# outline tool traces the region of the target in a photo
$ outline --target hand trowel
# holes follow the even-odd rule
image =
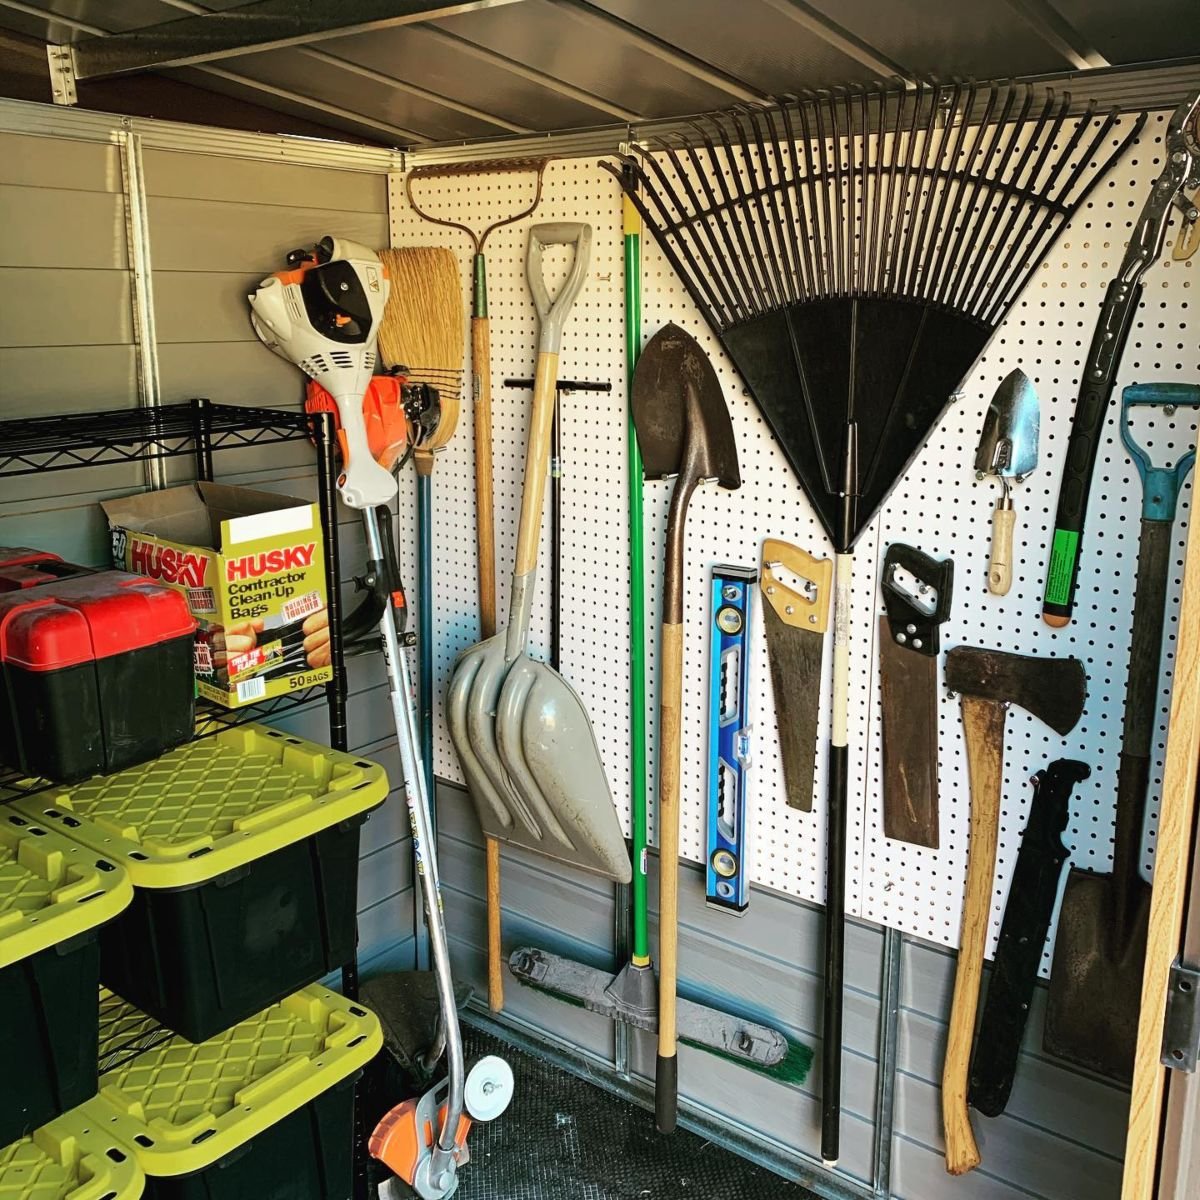
[[[1007,595],[1012,583],[1013,533],[1016,516],[1011,493],[1012,481],[1021,482],[1036,467],[1038,456],[1039,408],[1037,395],[1028,377],[1017,368],[1003,380],[993,397],[986,414],[975,460],[976,479],[981,480],[990,475],[1000,479],[1003,491],[993,510],[991,550],[988,569],[988,591],[994,595]]]

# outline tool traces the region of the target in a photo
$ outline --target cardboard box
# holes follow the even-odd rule
[[[198,694],[231,708],[268,699],[330,680],[325,566],[318,505],[277,494],[203,482],[101,502],[110,526],[114,567],[159,580],[183,592],[199,627],[196,637],[195,664]]]

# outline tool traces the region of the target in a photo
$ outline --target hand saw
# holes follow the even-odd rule
[[[780,539],[765,539],[762,547],[761,578],[763,620],[774,695],[779,743],[788,806],[805,811],[812,810],[816,741],[821,690],[823,648],[828,621],[833,565],[829,559],[819,559]]]
[[[937,662],[940,645],[940,628],[950,613],[954,567],[951,559],[939,561],[910,546],[894,542],[885,553],[881,585],[887,614],[880,619],[880,667],[881,671],[884,833],[887,837],[937,849],[939,842],[938,801],[938,699]],[[898,577],[904,571],[912,583]]]

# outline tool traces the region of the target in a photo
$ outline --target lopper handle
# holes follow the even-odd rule
[[[1013,540],[1016,513],[1010,500],[998,502],[993,511],[991,547],[988,571],[988,592],[994,595],[1001,596],[1008,594],[1012,584]]]

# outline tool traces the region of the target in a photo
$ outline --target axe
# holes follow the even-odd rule
[[[958,647],[948,652],[944,668],[946,687],[960,695],[970,782],[970,840],[959,950],[942,1083],[942,1101],[947,1170],[958,1176],[981,1162],[970,1122],[967,1102],[969,1066],[977,1013],[992,894],[999,828],[1005,720],[1010,704],[1021,706],[1063,736],[1071,730],[1082,714],[1086,692],[1086,675],[1079,659],[1031,657],[971,647]]]

